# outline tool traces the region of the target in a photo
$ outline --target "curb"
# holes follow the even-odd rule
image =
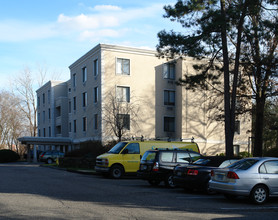
[[[87,175],[97,175],[97,172],[94,170],[77,170],[68,168],[64,168],[52,166],[47,166],[43,164],[39,166],[42,167],[54,169],[66,171],[76,173]]]

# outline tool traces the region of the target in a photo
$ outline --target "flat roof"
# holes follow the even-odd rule
[[[22,144],[28,144],[45,145],[68,145],[72,144],[72,140],[71,138],[63,137],[34,137],[27,136],[23,137],[18,138],[18,141],[22,142],[20,143]]]

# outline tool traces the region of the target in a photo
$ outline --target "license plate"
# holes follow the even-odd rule
[[[224,179],[224,175],[220,174],[217,174],[216,177],[216,179],[222,181]]]

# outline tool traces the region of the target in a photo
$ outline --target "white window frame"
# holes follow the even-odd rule
[[[176,63],[165,63],[163,66],[163,78],[166,79],[175,80],[176,71],[175,64]]]
[[[116,58],[116,74],[119,75],[130,75],[130,59],[122,58]]]
[[[120,102],[128,102],[129,104],[130,100],[130,87],[126,86],[117,86],[116,89],[116,93],[117,101]]]
[[[175,106],[175,99],[176,95],[174,90],[164,90],[164,101],[163,99],[164,105],[171,106]]]

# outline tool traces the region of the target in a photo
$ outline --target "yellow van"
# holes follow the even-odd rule
[[[145,151],[152,149],[185,149],[194,151],[200,153],[197,143],[193,142],[186,142],[152,141],[127,141],[125,142],[120,142],[115,145],[111,150],[106,153],[101,155],[96,158],[96,164],[95,168],[96,172],[104,174],[109,174],[113,178],[120,178],[126,173],[136,173],[140,165],[140,161]]]

